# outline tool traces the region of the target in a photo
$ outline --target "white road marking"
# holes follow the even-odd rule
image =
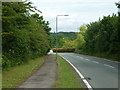
[[[82,59],[83,59],[83,57],[79,57]]]
[[[68,62],[75,70],[81,78],[85,78],[84,77],[80,72],[72,63],[62,56],[60,54],[60,56]],[[89,90],[93,90],[93,88],[92,87],[86,79],[83,79],[83,81]]]
[[[104,65],[112,68],[116,68],[115,67],[105,64]]]
[[[98,64],[100,62],[94,61],[93,62]]]
[[[85,60],[90,61],[89,59],[85,59]]]

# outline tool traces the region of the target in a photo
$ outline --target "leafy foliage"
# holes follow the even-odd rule
[[[74,32],[60,32],[56,34],[56,33],[52,33],[50,34],[50,46],[51,48],[55,48],[56,47],[56,38],[57,38],[57,46],[58,48],[61,48],[61,47],[66,47],[66,48],[75,47],[75,45],[74,45],[74,40],[76,39],[77,36],[77,33]],[[68,44],[68,43],[70,43]],[[69,44],[71,44],[69,45]]]
[[[64,40],[63,43],[64,43],[62,47],[65,48],[75,48],[76,47],[76,43],[75,40]]]
[[[77,35],[77,37],[75,41],[76,43],[76,52],[78,52],[83,48],[85,43],[84,36],[87,29],[87,26],[86,25],[82,25],[79,29],[80,31]]]
[[[117,38],[119,38],[118,34],[119,30],[119,24],[120,22],[118,22],[118,15],[117,17],[114,13],[111,17],[110,15],[108,16],[104,16],[103,19],[95,22],[93,22],[89,24],[87,24],[87,29],[84,34],[80,34],[83,35],[81,38],[82,40],[81,40],[76,41],[80,43],[78,45],[82,48],[77,47],[77,48],[79,51],[82,50],[85,52],[92,54],[97,53],[106,53],[106,55],[110,55],[115,54],[115,56],[118,55],[119,55],[120,52],[120,40]],[[81,46],[82,42],[81,41],[83,40],[84,44],[83,42],[84,46],[83,47]],[[117,56],[116,59],[117,61],[119,56]]]
[[[3,61],[3,65],[2,63],[3,68],[10,66],[18,65],[23,63],[26,62],[27,62],[28,58],[35,58],[40,56],[46,54],[49,48],[49,34],[51,29],[49,26],[49,25],[48,21],[43,20],[43,16],[39,16],[41,15],[34,13],[36,14],[30,14],[31,11],[36,12],[32,9],[34,9],[38,11],[36,8],[31,5],[31,2],[3,2],[2,5],[3,9],[2,7],[2,47]]]

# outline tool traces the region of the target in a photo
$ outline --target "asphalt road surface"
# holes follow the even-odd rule
[[[103,58],[101,58],[90,56],[78,54],[70,53],[59,53],[57,54],[65,58],[73,64],[81,73],[85,78],[90,78],[86,81],[88,81],[90,85],[94,88],[118,88],[119,84],[118,86],[118,62],[111,61]]]

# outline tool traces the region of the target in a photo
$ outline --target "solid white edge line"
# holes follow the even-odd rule
[[[90,85],[86,79],[84,79],[84,77],[80,72],[72,63],[62,56],[60,54],[60,56],[68,62],[74,69],[82,79],[84,83],[87,87],[89,90],[93,90],[92,86]]]

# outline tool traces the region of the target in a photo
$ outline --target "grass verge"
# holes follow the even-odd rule
[[[74,69],[64,60],[63,59],[62,57],[58,56],[58,61],[57,59],[58,65],[58,78],[57,79],[55,88],[83,88],[83,86],[80,81],[77,77],[75,73],[76,72],[72,70]]]
[[[34,72],[43,64],[44,60],[45,57],[41,57],[36,59],[31,60],[27,61],[29,62],[22,65],[17,66],[8,68],[3,71],[2,74],[2,88],[16,88],[17,87],[23,82],[30,76],[32,76],[30,75]]]

